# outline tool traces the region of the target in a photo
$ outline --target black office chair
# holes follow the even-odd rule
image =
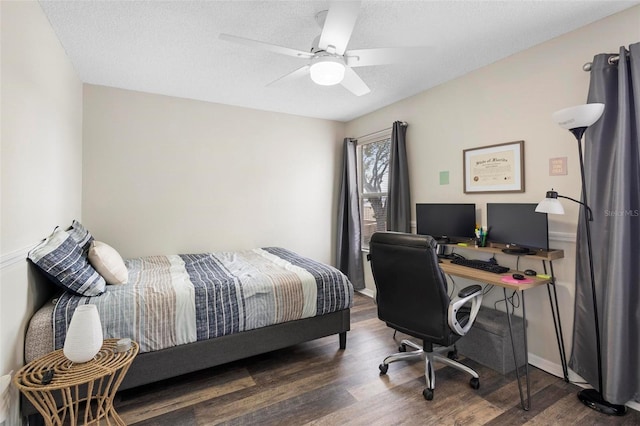
[[[462,289],[454,300],[450,300],[447,290],[447,282],[444,274],[438,264],[438,258],[435,250],[436,242],[431,236],[389,232],[375,232],[371,238],[369,257],[377,291],[376,299],[378,310],[378,317],[390,327],[396,330],[422,340],[422,347],[409,340],[402,340],[398,353],[386,357],[379,367],[381,375],[386,374],[390,363],[418,357],[425,360],[426,387],[423,392],[424,399],[432,400],[435,386],[435,371],[432,363],[436,360],[472,375],[470,386],[475,389],[479,388],[479,376],[474,370],[454,360],[457,354],[454,343],[470,329],[477,314],[482,300],[482,289],[480,285],[472,285]],[[434,351],[433,345],[442,346]],[[407,352],[408,347],[415,349]],[[447,356],[441,355],[448,352]]]

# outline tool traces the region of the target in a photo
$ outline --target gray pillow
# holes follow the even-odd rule
[[[101,294],[105,291],[106,283],[104,279],[90,264],[78,244],[68,232],[57,229],[40,244],[28,253],[28,258],[56,284],[68,291],[81,296],[96,296]]]
[[[69,234],[82,250],[82,254],[86,257],[88,253],[90,246],[91,241],[94,239],[90,232],[79,222],[77,220],[73,220],[71,227],[65,231]]]

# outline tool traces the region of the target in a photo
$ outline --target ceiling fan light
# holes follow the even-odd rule
[[[339,58],[331,56],[324,56],[320,57],[314,58],[310,67],[310,78],[317,84],[327,86],[338,84],[344,79],[345,69],[344,63]]]

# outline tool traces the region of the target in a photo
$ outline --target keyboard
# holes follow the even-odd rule
[[[452,265],[453,264],[459,265],[476,269],[498,274],[502,274],[508,272],[509,268],[485,261],[479,260],[465,259],[459,258],[455,258],[451,260]]]

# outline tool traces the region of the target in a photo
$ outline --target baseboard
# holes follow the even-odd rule
[[[366,296],[371,298],[375,298],[375,294],[372,289],[364,288],[366,289],[356,290],[356,291]]]
[[[564,378],[562,366],[533,354],[529,353],[529,364],[538,368],[548,373],[556,376],[560,378]],[[592,387],[585,383],[586,380],[570,369],[568,371],[569,381],[580,387],[585,388]],[[640,403],[634,401],[630,401],[625,404],[628,408],[630,408],[636,411],[640,411]]]
[[[627,407],[640,412],[640,403],[633,401],[631,401],[624,405],[628,406]]]
[[[548,373],[560,378],[564,378],[563,370],[561,365],[543,358],[531,353],[528,354],[529,360],[529,364],[538,368]],[[573,371],[569,369],[568,372],[569,380],[579,386],[583,386],[578,383],[585,382],[583,378]]]

